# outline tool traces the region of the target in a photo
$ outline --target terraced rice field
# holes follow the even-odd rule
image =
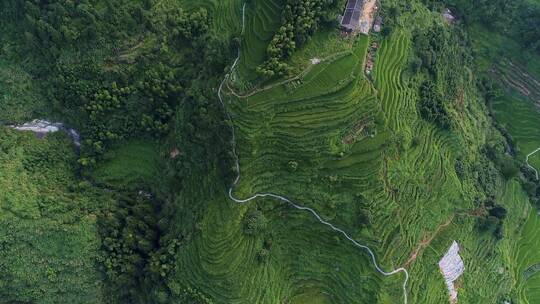
[[[242,176],[236,195],[241,197],[260,192],[283,193],[319,210],[327,221],[342,223],[348,232],[361,233],[354,218],[360,206],[351,205],[350,201],[355,199],[354,195],[339,193],[345,184],[360,189],[374,189],[371,176],[377,176],[381,166],[379,159],[381,146],[385,139],[384,126],[373,87],[362,75],[364,58],[368,42],[366,37],[361,37],[351,53],[315,67],[300,80],[279,86],[244,99],[233,99],[229,106],[234,109],[233,114],[238,136],[238,148],[241,162]],[[329,288],[334,283],[326,281],[321,285],[310,282],[294,293],[293,300],[298,303],[315,295],[322,303],[329,299],[333,303],[341,303],[335,296],[346,297],[344,302],[370,302],[365,296],[356,295],[350,290],[341,296],[339,291]],[[366,117],[372,118],[380,123],[381,132],[372,138],[366,138],[349,146],[342,143],[343,131]],[[363,269],[375,283],[369,288],[378,289],[378,276],[366,255],[349,244],[349,249],[342,251],[355,253],[361,264],[368,267]],[[312,244],[317,240],[325,247],[331,240],[340,241],[339,237],[311,219],[309,229],[325,231],[315,233]],[[391,288],[382,294],[392,294],[391,298],[400,298],[399,280],[404,278],[390,278],[384,283],[393,282]],[[298,168],[292,172],[288,165],[288,160],[298,163]],[[336,270],[350,267],[345,261],[337,263]],[[375,239],[368,237],[366,241],[373,247]],[[316,275],[312,274],[301,280],[312,280]],[[332,257],[339,257],[344,253],[332,253]],[[344,280],[343,274],[339,273],[338,280]],[[389,269],[396,265],[384,265]],[[311,262],[305,259],[302,264]],[[353,281],[362,280],[361,276]],[[277,202],[265,202],[271,205]]]
[[[188,10],[195,10],[203,8],[214,18],[213,24],[215,31],[219,33],[219,36],[228,41],[235,35],[240,32],[241,26],[240,19],[241,21],[241,12],[240,8],[244,2],[243,0],[181,0],[182,6]]]
[[[527,71],[525,67],[523,67],[516,63],[509,60],[504,60],[499,63],[491,70],[491,74],[503,84],[507,89],[516,91],[517,92],[531,101],[538,107],[540,107],[540,80],[537,79]]]
[[[518,293],[521,303],[531,304],[540,302],[540,274],[537,270],[529,269],[540,263],[540,218],[535,210],[530,210],[528,219],[524,226],[520,242],[517,251],[517,260],[518,264],[516,276],[518,287]]]
[[[375,233],[382,239],[387,256],[397,257],[401,261],[408,261],[421,243],[430,240],[426,248],[419,250],[410,265],[411,283],[411,303],[443,303],[448,301],[445,287],[437,266],[438,261],[447,249],[453,239],[458,240],[463,250],[461,254],[467,264],[466,276],[470,278],[463,282],[459,292],[464,303],[474,302],[480,299],[488,300],[492,295],[473,286],[486,286],[490,280],[500,280],[497,274],[482,274],[484,269],[494,267],[495,260],[486,257],[490,254],[484,249],[489,247],[475,236],[466,232],[474,229],[475,219],[460,214],[457,210],[473,209],[475,192],[465,183],[458,179],[453,168],[460,140],[420,119],[416,111],[416,98],[414,90],[410,89],[411,79],[406,79],[402,71],[406,68],[410,37],[407,32],[398,32],[386,40],[382,41],[375,66],[374,78],[388,130],[389,136],[388,141],[398,144],[391,149],[386,148],[382,156],[383,168],[379,180],[384,186],[384,190],[377,193],[377,206],[386,206],[377,212],[377,217],[381,219]],[[487,127],[487,121],[477,119],[476,123]],[[397,221],[397,226],[388,227],[388,223]],[[478,136],[472,131],[471,136]]]
[[[307,71],[291,81],[281,80],[271,87],[259,84],[253,70],[264,58],[265,46],[276,27],[281,4],[277,1],[254,1],[247,6],[246,27],[238,70],[232,77],[232,84],[223,91],[224,102],[232,117],[237,137],[236,145],[240,162],[241,178],[233,194],[239,198],[250,197],[256,193],[270,192],[285,196],[303,205],[313,208],[327,221],[344,230],[355,239],[373,249],[383,270],[395,269],[405,265],[411,276],[407,291],[410,303],[446,303],[448,295],[437,264],[453,240],[459,241],[466,271],[459,283],[459,299],[464,303],[496,303],[514,283],[513,269],[503,269],[516,240],[497,245],[491,236],[476,234],[476,218],[471,213],[479,196],[473,177],[460,179],[455,171],[456,158],[481,148],[485,140],[481,131],[491,127],[480,102],[472,100],[460,116],[460,132],[444,131],[419,118],[417,110],[417,79],[408,78],[405,72],[412,52],[412,30],[400,28],[380,42],[372,82],[364,77],[364,62],[370,38],[362,35],[355,41],[336,42],[334,33],[326,33],[318,37],[291,59],[299,71]],[[245,205],[237,205],[228,200],[226,191],[216,190],[214,194],[195,191],[184,198],[186,206],[204,201],[209,209],[197,225],[199,232],[178,258],[181,271],[173,281],[193,286],[221,303],[399,303],[403,301],[402,289],[403,275],[383,277],[376,272],[367,254],[305,213],[273,199],[258,199]],[[265,232],[255,237],[243,233],[245,216],[255,209],[260,210],[268,220]],[[523,217],[521,201],[508,194],[505,205],[509,207],[507,235],[515,234],[518,220]],[[271,240],[268,261],[260,262],[257,255]],[[192,180],[193,189],[213,188],[210,181]],[[312,66],[306,64],[313,57],[330,59]],[[499,195],[505,195],[505,184],[501,182]],[[513,185],[509,193],[518,193],[519,186]],[[232,95],[231,88],[240,91]]]
[[[475,26],[470,30],[475,39],[473,47],[478,55],[477,61],[480,67],[484,69],[504,90],[504,94],[493,102],[493,109],[496,119],[506,127],[517,144],[519,151],[519,157],[524,160],[526,155],[540,147],[540,133],[537,131],[540,125],[540,66],[538,65],[540,58],[534,54],[525,54],[516,42],[506,37],[489,31],[479,26]],[[535,167],[540,166],[540,155],[536,155],[528,161]]]
[[[507,89],[505,94],[497,99],[492,106],[496,119],[505,126],[517,145],[519,158],[525,161],[526,155],[540,148],[540,112],[534,100],[536,95],[534,79],[531,79],[530,74],[518,69],[506,62],[498,68],[499,74],[494,75],[501,80],[501,84]],[[517,297],[520,303],[532,304],[540,302],[540,276],[537,271],[537,266],[540,261],[540,216],[535,208],[529,206],[527,197],[515,189],[512,200],[521,202],[521,210],[523,210],[526,221],[520,222],[519,226],[520,232],[519,241],[512,252],[512,261],[515,265],[515,273],[514,277]],[[529,159],[529,164],[540,169],[540,154],[534,154]]]
[[[475,192],[461,185],[453,170],[457,142],[455,138],[418,118],[414,93],[401,73],[406,68],[410,39],[408,32],[398,32],[382,43],[376,66],[374,85],[363,77],[363,61],[368,43],[366,37],[360,38],[350,54],[314,68],[300,80],[267,90],[246,98],[231,98],[227,106],[232,109],[236,130],[242,177],[236,192],[237,197],[247,197],[260,192],[270,192],[282,194],[315,209],[327,220],[337,225],[375,250],[382,260],[383,268],[392,269],[404,264],[418,244],[454,216],[457,209],[467,210],[473,206]],[[491,280],[500,280],[502,284],[510,284],[498,273],[485,275],[484,270],[502,262],[489,257],[486,244],[467,232],[474,228],[475,218],[460,217],[432,239],[427,249],[420,252],[412,267],[411,302],[444,302],[447,297],[443,281],[438,272],[437,263],[449,245],[449,238],[457,238],[467,251],[462,254],[469,260],[485,259],[485,263],[477,262],[468,266],[469,274],[474,280],[465,283],[464,299],[488,299],[494,295],[487,290],[479,290],[475,287],[478,282],[488,285]],[[367,118],[375,122],[371,135],[349,144],[343,142],[343,131]],[[381,301],[396,302],[400,297],[395,278],[383,280],[379,285]],[[357,216],[366,210],[374,220],[370,230],[359,226]],[[437,213],[429,211],[432,204],[437,204]],[[328,239],[313,239],[327,244]],[[298,164],[293,169],[290,162]],[[359,298],[354,303],[364,303]]]
[[[492,109],[496,119],[500,123],[507,129],[516,144],[519,159],[525,161],[526,155],[540,147],[540,111],[538,107],[539,85],[538,78],[540,71],[537,64],[538,60],[530,60],[531,64],[527,66],[523,59],[515,55],[521,53],[513,41],[480,28],[476,28],[473,32],[482,44],[476,46],[480,54],[485,54],[480,58],[481,63],[504,90],[504,94],[496,99],[492,104]],[[517,243],[506,242],[501,248],[509,258],[507,265],[512,265],[513,273],[512,283],[515,289],[515,299],[520,303],[540,303],[540,276],[535,269],[540,261],[540,217],[535,208],[530,205],[528,198],[523,192],[517,182],[506,185],[505,200],[513,205],[521,214],[517,213],[511,218],[507,220],[513,226],[508,225],[505,229],[515,228],[515,234],[509,233],[511,239],[517,240]],[[529,158],[529,163],[536,168],[540,168],[540,155],[535,154]],[[506,54],[506,58],[501,59],[501,54]],[[491,50],[498,55],[490,54]]]
[[[521,188],[517,181],[515,181],[507,185],[504,197],[506,201],[512,203],[513,207],[520,210],[520,213],[516,219],[510,218],[510,222],[517,227],[515,234],[508,234],[513,238],[517,239],[516,243],[507,242],[500,248],[509,256],[508,265],[513,265],[513,283],[515,287],[515,298],[521,303],[527,304],[538,303],[540,300],[540,275],[534,266],[540,264],[540,218],[536,209],[531,206],[526,195]]]
[[[516,143],[519,150],[519,157],[524,160],[526,155],[540,147],[540,134],[538,131],[540,127],[540,112],[536,106],[529,100],[525,99],[520,95],[508,93],[497,99],[493,104],[494,113],[498,121],[502,123],[506,127]],[[535,154],[529,159],[529,163],[535,167],[540,169],[540,154]]]
[[[261,200],[257,203],[263,208],[270,222],[272,245],[272,255],[266,263],[257,262],[257,252],[261,249],[264,240],[259,237],[246,237],[238,226],[248,207],[239,207],[223,200],[210,203],[210,213],[201,224],[202,237],[197,239],[185,252],[179,265],[194,270],[179,278],[180,282],[188,282],[214,297],[220,299],[220,303],[270,303],[291,301],[291,303],[311,303],[312,297],[317,297],[320,303],[369,303],[375,301],[373,294],[377,289],[381,279],[375,275],[369,261],[357,250],[302,212],[291,210],[288,205],[278,204],[274,201]]]
[[[237,70],[236,79],[242,81],[243,85],[242,89],[249,89],[257,79],[256,67],[263,63],[265,59],[267,45],[272,38],[280,24],[281,20],[280,16],[282,4],[281,0],[270,0],[266,1],[252,1],[247,5],[246,16],[246,29],[242,41],[242,55]],[[240,18],[236,21],[239,22]]]

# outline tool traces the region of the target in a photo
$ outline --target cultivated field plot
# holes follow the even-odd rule
[[[351,53],[312,68],[304,77],[245,98],[230,97],[227,104],[234,117],[242,176],[234,195],[241,198],[260,192],[271,192],[285,195],[300,203],[314,208],[327,220],[344,229],[354,237],[374,248],[386,270],[404,265],[426,237],[432,239],[426,248],[422,247],[409,265],[412,275],[410,286],[411,301],[435,303],[446,301],[447,295],[443,280],[436,265],[453,238],[458,239],[463,246],[463,258],[469,262],[460,293],[465,301],[492,298],[489,287],[478,290],[477,285],[488,286],[490,281],[500,281],[502,285],[510,286],[508,275],[493,271],[486,275],[485,268],[494,269],[503,262],[490,255],[491,241],[468,233],[475,225],[475,218],[460,215],[455,209],[467,210],[473,207],[475,192],[468,186],[459,181],[454,172],[454,160],[458,152],[461,139],[444,132],[418,118],[415,95],[403,75],[411,43],[410,33],[402,30],[382,42],[377,61],[373,84],[363,77],[363,61],[369,42],[364,35],[355,45]],[[386,278],[375,285],[380,289],[379,297],[395,303],[401,298],[397,278]],[[373,122],[370,132],[350,143],[343,140],[347,131],[366,119]],[[310,287],[303,286],[302,291],[317,294],[328,288],[328,280]],[[308,233],[302,230],[320,229],[315,223],[302,225],[295,233]],[[339,303],[338,297],[342,291],[335,290],[328,294],[331,303]],[[366,229],[359,221],[366,213],[371,220],[371,228]],[[488,122],[471,117],[465,117],[479,126]],[[313,239],[312,246],[318,241],[325,245],[330,240],[319,237]],[[272,227],[286,225],[279,220],[271,223]],[[257,205],[268,204],[267,208],[277,203],[267,200]],[[296,213],[279,204],[285,214]],[[355,299],[350,303],[365,303],[359,299]],[[435,203],[437,212],[429,211]],[[296,293],[294,299],[304,299]],[[378,277],[374,270],[370,276]],[[469,136],[476,137],[474,130]]]
[[[527,220],[523,228],[521,238],[517,248],[516,258],[517,268],[516,277],[517,281],[519,300],[523,303],[531,304],[540,302],[540,272],[537,265],[540,263],[540,218],[535,210],[531,210]]]
[[[540,147],[540,112],[538,105],[540,70],[538,57],[523,59],[528,56],[535,56],[530,54],[525,55],[515,41],[481,27],[472,27],[471,33],[474,37],[475,51],[479,55],[477,59],[478,63],[503,90],[503,94],[495,99],[492,103],[492,109],[497,121],[506,128],[517,147],[518,159],[525,161],[526,156]],[[501,249],[505,254],[509,254],[510,259],[508,267],[513,267],[514,273],[513,277],[517,303],[540,303],[540,277],[537,271],[540,260],[540,245],[539,241],[540,227],[540,217],[517,182],[507,184],[504,198],[508,204],[513,204],[522,214],[515,214],[516,218],[509,220],[508,228],[512,227],[516,229],[516,235],[510,234],[510,238],[519,240],[517,244],[512,244],[508,241]],[[540,168],[540,155],[536,153],[529,158],[529,163],[536,168]]]
[[[456,159],[476,154],[485,143],[484,131],[491,126],[483,105],[470,94],[465,100],[455,131],[443,130],[419,117],[418,110],[418,85],[424,80],[412,78],[407,72],[413,52],[412,43],[413,29],[398,28],[389,37],[380,39],[371,82],[364,75],[364,62],[370,38],[362,35],[355,41],[339,41],[337,33],[327,32],[315,37],[291,59],[298,75],[289,79],[280,79],[269,85],[259,83],[254,68],[264,60],[265,48],[276,27],[281,4],[277,1],[254,1],[247,5],[246,26],[238,68],[223,92],[224,101],[231,114],[236,132],[236,145],[240,161],[241,180],[233,192],[237,198],[246,198],[260,192],[272,192],[314,209],[327,221],[344,230],[355,239],[373,249],[384,270],[405,266],[411,275],[407,290],[410,303],[446,303],[448,294],[437,264],[454,239],[459,242],[465,266],[464,276],[457,282],[460,302],[465,303],[491,303],[505,295],[514,283],[513,269],[504,269],[516,240],[500,245],[490,236],[477,233],[476,203],[480,196],[474,175],[459,178],[456,172]],[[173,281],[195,286],[203,293],[230,303],[401,303],[403,299],[401,287],[403,276],[382,277],[374,269],[365,251],[359,250],[307,214],[275,200],[260,199],[241,205],[231,203],[223,191],[210,195],[198,189],[212,188],[211,181],[194,179],[189,184],[193,192],[184,198],[186,205],[196,205],[201,199],[209,204],[209,210],[197,226],[201,233],[178,257],[179,268],[183,269]],[[505,199],[504,203],[508,208],[507,235],[514,235],[524,211],[519,200]],[[245,221],[255,210],[265,215],[265,232],[255,236],[245,235]],[[426,24],[439,19],[420,8]],[[403,24],[417,20],[419,15],[403,16]],[[498,197],[505,194],[505,184],[500,180]],[[329,58],[314,65],[308,64],[312,58]],[[269,254],[265,263],[260,263],[261,253]],[[520,193],[514,184],[510,193]]]
[[[519,157],[524,160],[526,155],[540,147],[540,135],[538,131],[540,126],[540,109],[539,105],[540,91],[540,58],[533,54],[524,54],[520,47],[515,41],[480,26],[474,26],[469,30],[474,42],[473,49],[478,55],[476,59],[478,66],[486,72],[503,90],[504,94],[493,101],[493,110],[497,121],[507,128],[516,143],[519,150]],[[540,155],[535,155],[528,161],[536,167],[540,166]]]
[[[490,74],[505,90],[505,94],[493,102],[493,109],[497,120],[507,127],[514,140],[515,140],[519,149],[520,158],[525,159],[525,156],[540,147],[540,112],[540,81],[530,72],[517,64],[509,60],[503,60],[491,69]],[[529,159],[529,163],[537,168],[540,168],[540,153],[532,155]]]
[[[256,71],[257,67],[264,62],[266,53],[267,46],[280,24],[280,14],[282,7],[281,0],[270,0],[266,1],[253,1],[247,5],[246,14],[246,27],[244,35],[242,39],[242,53],[236,75],[236,79],[243,81],[242,89],[249,89],[259,76]],[[241,25],[241,17],[237,20]]]
[[[506,94],[496,100],[493,104],[493,108],[496,118],[506,127],[519,148],[519,157],[524,160],[526,155],[540,147],[540,132],[537,131],[540,129],[540,113],[537,107],[529,101],[518,95],[512,94]],[[529,163],[535,167],[540,169],[540,152],[529,158]]]
[[[183,7],[189,10],[197,10],[203,8],[216,20],[212,23],[215,28],[215,30],[225,41],[229,41],[232,37],[240,32],[241,28],[241,7],[245,1],[242,0],[180,0]]]

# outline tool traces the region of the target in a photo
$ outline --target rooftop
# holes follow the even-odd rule
[[[345,11],[343,17],[341,21],[341,26],[346,29],[352,31],[357,30],[360,24],[360,17],[362,13],[363,4],[363,0],[348,0]]]

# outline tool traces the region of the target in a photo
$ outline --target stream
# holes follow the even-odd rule
[[[8,127],[19,131],[28,131],[32,132],[39,138],[43,138],[49,133],[53,133],[63,131],[70,137],[76,147],[80,149],[81,143],[81,137],[79,133],[74,129],[70,127],[63,123],[57,122],[52,122],[45,120],[36,119],[26,123],[15,125],[8,125]]]

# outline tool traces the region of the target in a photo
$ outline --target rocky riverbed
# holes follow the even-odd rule
[[[73,142],[76,147],[80,147],[81,143],[81,138],[79,133],[74,129],[69,127],[62,123],[54,122],[50,122],[46,120],[41,120],[37,119],[30,122],[25,123],[17,125],[10,125],[9,127],[19,131],[29,131],[34,133],[39,138],[43,138],[49,133],[54,133],[60,131],[64,131],[69,135]]]

